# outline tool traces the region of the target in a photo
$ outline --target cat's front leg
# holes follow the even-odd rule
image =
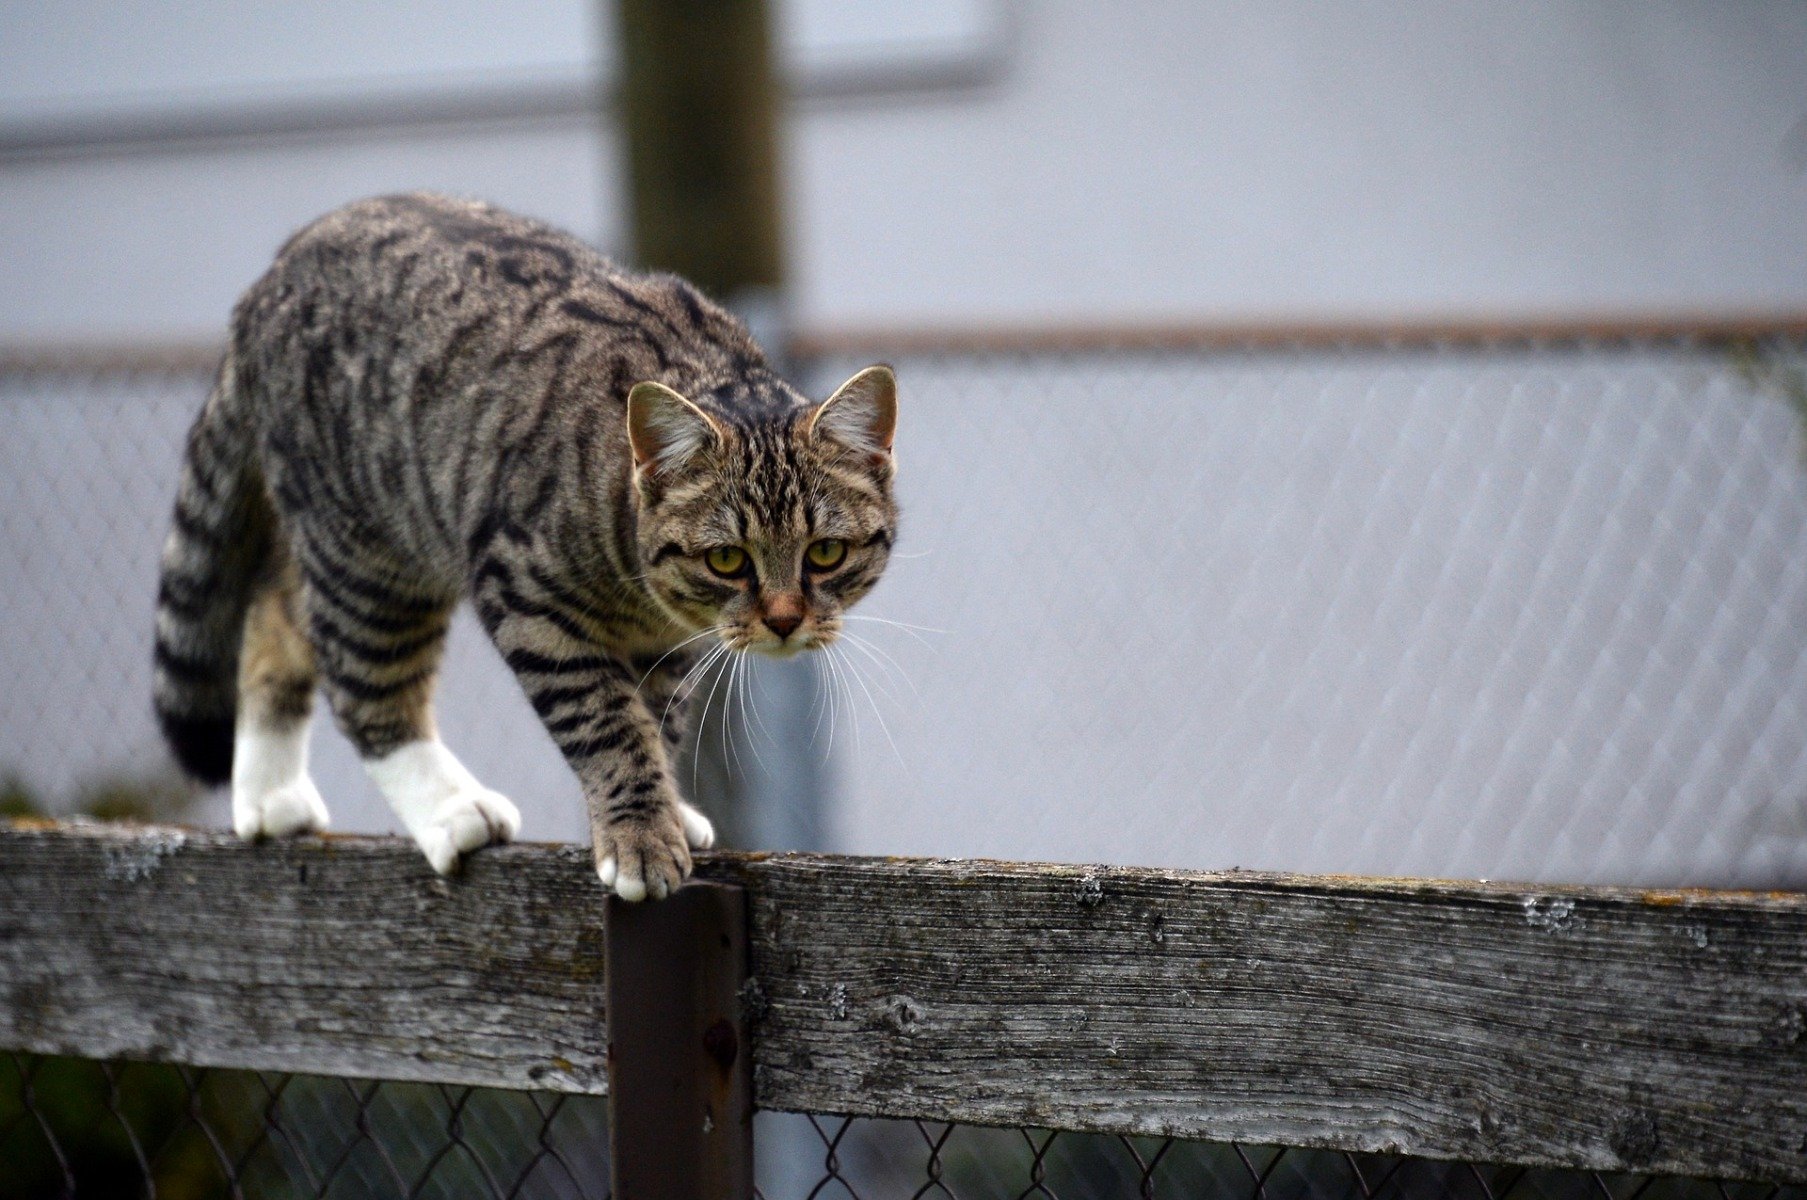
[[[670,755],[661,737],[657,711],[639,693],[631,668],[599,677],[593,703],[583,714],[547,720],[548,729],[571,727],[569,734],[554,732],[582,783],[591,821],[594,855],[600,881],[625,900],[660,899],[674,891],[691,872],[690,842],[683,823],[683,804],[675,789]]]
[[[691,710],[695,707],[695,688],[684,688],[693,656],[675,657],[667,653],[656,660],[651,669],[644,672],[636,686],[636,692],[657,718],[668,761],[674,765],[678,762],[680,745],[689,730]],[[712,822],[700,810],[680,798],[677,804],[689,846],[692,850],[713,848],[716,838]]]
[[[657,715],[637,689],[641,675],[588,634],[576,606],[516,585],[513,572],[493,567],[478,594],[478,611],[506,662],[513,669],[546,728],[580,780],[590,813],[596,866],[602,882],[625,900],[663,898],[679,886],[691,871],[690,849],[714,840],[707,821],[679,798]]]
[[[673,892],[691,872],[691,847],[711,844],[714,835],[706,820],[679,797],[654,710],[636,692],[631,674],[608,674],[598,680],[594,705],[580,714],[546,720],[581,781],[590,813],[595,861],[601,882],[626,900],[661,899]]]

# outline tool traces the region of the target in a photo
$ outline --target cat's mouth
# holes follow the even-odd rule
[[[736,630],[723,636],[723,640],[731,650],[744,653],[756,653],[769,658],[788,659],[806,651],[822,649],[833,643],[838,633],[838,624],[824,624],[795,629],[783,638],[770,629]]]

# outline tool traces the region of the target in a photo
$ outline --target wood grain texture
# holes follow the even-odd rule
[[[1391,1152],[1457,1159],[1796,1181],[1807,1179],[1807,896],[1504,888],[1500,886],[959,862],[777,858],[709,864],[708,875],[742,881],[753,901],[752,967],[763,991],[763,1018],[755,1029],[756,1101],[762,1106]]]
[[[477,854],[458,879],[440,880],[410,843],[391,839],[311,838],[249,846],[224,833],[89,825],[0,832],[0,1047],[101,1058],[130,1058],[347,1076],[602,1093],[605,1089],[603,896],[585,848],[515,846]]]
[[[699,875],[745,886],[750,904],[755,1099],[763,1107],[1223,1139],[1517,1163],[1807,1182],[1807,896],[1579,889],[966,862],[701,855]],[[0,825],[0,1048],[588,1092],[604,1091],[602,894],[579,847],[514,846],[480,853],[461,878],[437,881],[405,843],[335,837],[249,847],[215,833]]]

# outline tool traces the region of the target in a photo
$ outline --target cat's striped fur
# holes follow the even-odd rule
[[[305,771],[305,730],[316,684],[434,867],[449,871],[460,853],[513,834],[519,817],[505,799],[481,787],[437,741],[429,702],[450,612],[466,596],[584,786],[602,878],[627,898],[665,894],[689,872],[689,848],[709,841],[709,823],[678,799],[669,762],[682,723],[673,694],[694,653],[717,637],[734,649],[786,653],[832,641],[843,610],[877,582],[896,530],[891,448],[896,393],[889,369],[870,367],[818,406],[777,377],[740,323],[677,277],[626,273],[571,236],[485,205],[417,194],[363,201],[332,213],[299,232],[237,306],[220,377],[190,435],[158,592],[155,704],[174,752],[201,779],[233,782],[235,825],[248,837],[321,827],[327,814]]]

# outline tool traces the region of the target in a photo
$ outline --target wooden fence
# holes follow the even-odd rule
[[[579,846],[516,845],[481,852],[451,881],[432,876],[407,842],[338,836],[250,846],[218,833],[163,828],[0,822],[0,1050],[596,1094],[610,1087],[607,957],[616,954],[615,1003],[636,1003],[654,972],[715,977],[716,996],[640,1039],[700,1027],[677,1070],[751,1064],[751,1102],[758,1107],[1380,1152],[1437,1158],[1790,1183],[1807,1182],[1807,895],[1637,890],[802,855],[703,854],[697,876],[744,900],[744,943],[730,924],[639,936],[632,969],[607,937],[648,915],[607,899]]]

